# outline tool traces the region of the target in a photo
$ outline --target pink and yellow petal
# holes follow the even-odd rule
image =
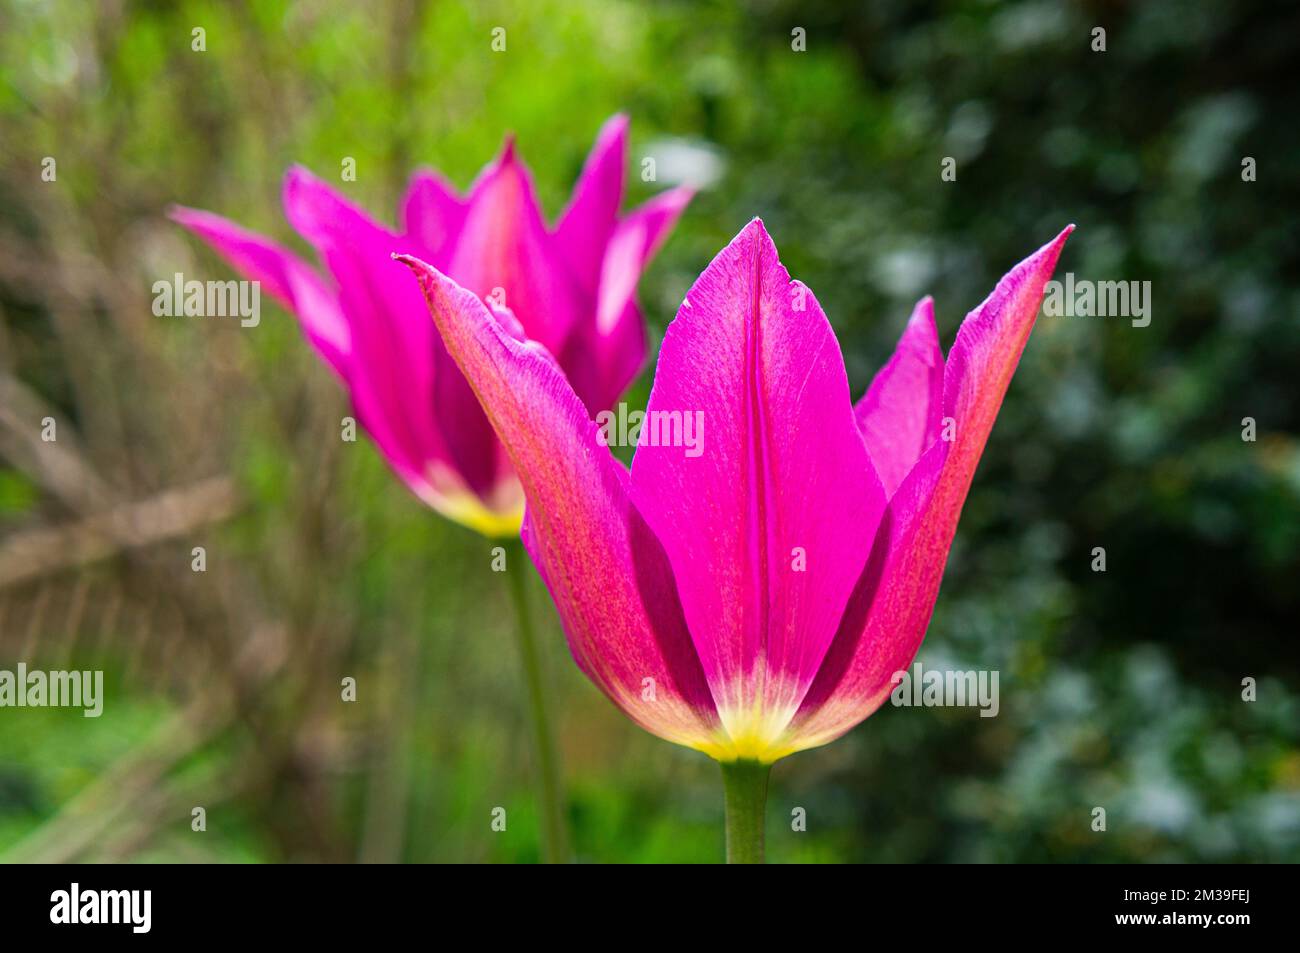
[[[884,507],[884,496],[855,423],[842,356],[829,324],[811,291],[789,277],[760,221],[754,220],[713,261],[693,287],[664,339],[631,477],[633,501],[663,544],[676,577],[687,622],[726,731],[738,756],[766,760],[815,676],[869,551],[872,535]],[[656,420],[691,420],[702,425],[699,453],[687,453],[688,447],[646,444]]]

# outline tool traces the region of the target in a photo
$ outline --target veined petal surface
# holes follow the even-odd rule
[[[809,288],[791,280],[761,222],[755,219],[717,256],[693,286],[664,339],[631,476],[633,501],[663,544],[674,571],[687,623],[736,757],[772,761],[783,754],[785,729],[817,672],[868,554],[886,500],[854,419],[842,355],[829,323]],[[699,453],[662,437],[696,423]]]

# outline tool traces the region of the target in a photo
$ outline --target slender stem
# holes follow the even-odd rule
[[[726,859],[729,864],[760,864],[764,862],[765,822],[765,809],[769,777],[771,766],[755,761],[738,761],[721,764],[724,785],[725,807]]]
[[[542,853],[546,863],[563,863],[568,861],[568,854],[564,799],[559,774],[559,767],[549,720],[544,681],[535,632],[529,610],[526,579],[528,560],[517,537],[507,545],[507,574],[517,617],[516,633],[528,698],[533,731],[535,766],[540,782],[540,806],[542,825]]]

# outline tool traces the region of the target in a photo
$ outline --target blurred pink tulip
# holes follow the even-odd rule
[[[568,206],[553,229],[546,226],[528,172],[509,140],[463,198],[434,171],[417,171],[401,203],[399,232],[391,232],[303,168],[291,168],[284,184],[284,207],[290,223],[317,251],[328,273],[320,274],[287,249],[210,212],[177,207],[170,214],[296,315],[309,341],[348,388],[358,419],[399,477],[433,509],[488,536],[513,536],[519,531],[524,499],[519,480],[470,388],[444,347],[417,287],[392,262],[393,251],[420,257],[490,304],[513,333],[538,342],[557,358],[571,388],[591,416],[613,405],[645,363],[648,340],[634,294],[642,271],[690,199],[689,189],[671,189],[624,216],[619,215],[627,156],[627,118],[618,114],[602,128]]]

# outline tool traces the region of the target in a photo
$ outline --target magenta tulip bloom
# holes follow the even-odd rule
[[[544,349],[511,336],[478,296],[460,287],[433,264],[402,258],[416,272],[449,352],[467,376],[519,473],[529,502],[523,538],[557,605],[577,664],[631,719],[655,734],[727,762],[770,762],[841,736],[876,710],[891,691],[891,675],[909,664],[925,634],[968,487],[1069,230],[1015,267],[965,320],[945,361],[928,297],[917,305],[894,355],[854,406],[838,341],[810,289],[790,278],[761,222],[755,219],[716,257],[691,289],[663,341],[639,446],[629,472],[604,445],[580,398]],[[675,422],[695,413],[703,425],[700,452],[664,444]]]
[[[395,273],[391,255],[395,250],[423,259],[476,295],[510,311],[525,335],[553,353],[577,396],[590,415],[612,406],[644,364],[648,342],[634,295],[641,272],[690,199],[689,189],[667,191],[625,216],[619,216],[627,157],[627,119],[620,114],[603,127],[568,206],[553,229],[544,223],[529,174],[510,142],[462,198],[436,172],[417,171],[400,206],[400,230],[391,232],[303,168],[289,170],[282,197],[289,222],[318,252],[328,274],[320,274],[287,249],[209,212],[175,208],[171,217],[204,239],[247,278],[260,281],[267,292],[297,316],[309,341],[348,388],[358,418],[393,469],[415,494],[443,515],[490,536],[515,536],[522,518],[524,490],[472,392],[438,336],[417,287]]]

